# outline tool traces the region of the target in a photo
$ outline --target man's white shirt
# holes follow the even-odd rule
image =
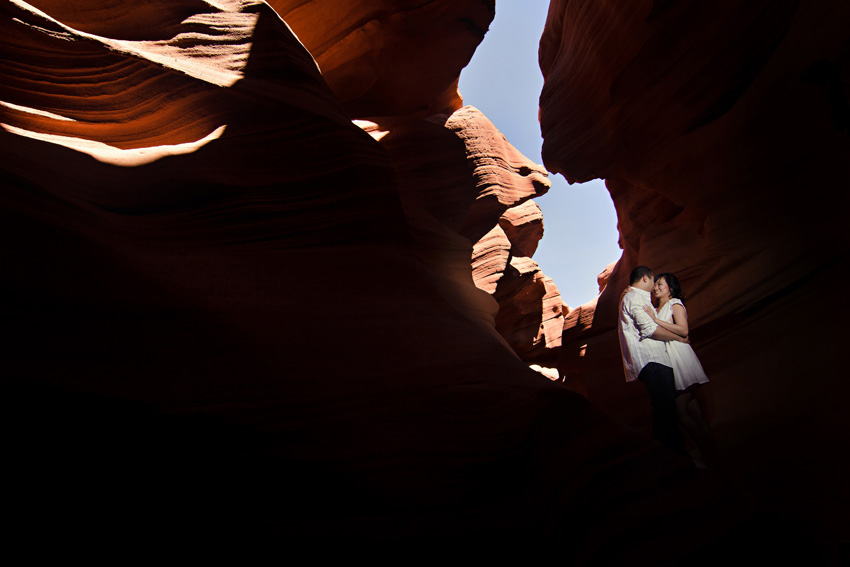
[[[631,286],[620,303],[619,325],[618,332],[626,380],[628,382],[636,380],[640,372],[647,363],[654,362],[667,366],[671,365],[665,342],[651,338],[656,329],[657,325],[643,309],[644,305],[652,306],[650,293]]]

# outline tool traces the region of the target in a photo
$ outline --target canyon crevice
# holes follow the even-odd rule
[[[4,259],[6,424],[16,539],[97,535],[110,546],[141,541],[205,547],[225,539],[262,547],[310,546],[328,541],[469,547],[494,555],[507,544],[557,546],[565,563],[717,563],[744,545],[744,557],[791,558],[834,553],[829,544],[848,532],[823,494],[804,510],[794,489],[777,513],[765,504],[791,475],[807,472],[840,502],[845,463],[808,439],[846,448],[835,343],[846,335],[837,318],[823,317],[824,341],[784,328],[786,319],[805,320],[844,272],[848,135],[837,130],[823,87],[799,80],[807,64],[828,57],[846,72],[848,8],[800,1],[772,10],[764,3],[717,10],[655,2],[553,2],[541,43],[541,119],[546,167],[574,181],[605,177],[620,219],[624,257],[601,278],[599,299],[567,312],[555,285],[532,259],[544,226],[535,198],[550,189],[547,171],[518,152],[483,114],[460,99],[457,79],[494,17],[494,2],[401,0],[375,2],[184,0],[167,2],[4,0],[0,12],[0,206]],[[694,322],[693,341],[714,383],[718,430],[744,486],[713,473],[701,475],[642,431],[649,403],[624,384],[613,324],[624,276],[635,261],[681,274]],[[809,464],[777,470],[764,490],[753,490],[753,475],[787,461],[748,455],[761,447]],[[530,370],[528,364],[558,365],[564,384]],[[705,20],[736,32],[721,42],[702,28]],[[829,200],[787,198],[798,187]],[[670,50],[694,42],[681,60]]]
[[[843,505],[850,497],[844,480],[850,471],[845,455],[850,426],[842,408],[847,391],[843,358],[845,308],[830,286],[846,280],[848,244],[846,231],[850,177],[850,142],[829,86],[812,75],[822,62],[843,78],[845,105],[850,74],[849,9],[841,2],[730,3],[721,8],[696,3],[554,2],[541,43],[540,59],[546,82],[540,99],[545,166],[573,181],[604,177],[617,211],[623,256],[610,272],[602,295],[568,316],[558,365],[566,382],[610,413],[642,429],[648,414],[636,410],[631,389],[623,383],[615,330],[619,298],[632,267],[641,264],[677,274],[685,291],[693,345],[713,382],[705,391],[719,441],[738,480],[774,503],[845,539],[850,531]],[[820,317],[819,304],[832,306]]]

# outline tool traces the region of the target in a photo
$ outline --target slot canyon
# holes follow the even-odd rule
[[[850,560],[850,421],[843,406],[850,393],[845,365],[848,310],[836,291],[848,278],[850,201],[850,4],[842,0],[757,0],[714,3],[660,0],[552,0],[540,40],[542,165],[523,155],[457,86],[500,5],[493,0],[78,0],[3,0],[0,21],[0,228],[3,232],[4,411],[10,540],[65,539],[74,545],[214,548],[225,543],[283,550],[344,542],[367,549],[463,549],[497,557],[502,550],[553,548],[566,565],[705,565],[780,562],[834,566]],[[640,264],[677,274],[686,290],[692,343],[712,381],[701,394],[721,449],[721,466],[703,472],[650,437],[651,407],[642,385],[625,383],[617,333],[618,303],[631,269]],[[574,183],[604,178],[619,219],[621,259],[600,269],[598,297],[569,307],[533,257],[546,222],[535,198],[549,192],[554,174]]]

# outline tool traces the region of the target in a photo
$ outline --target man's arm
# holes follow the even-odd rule
[[[655,310],[645,305],[644,309],[650,317],[657,325],[682,337],[688,337],[688,328],[686,312],[683,306],[679,304],[675,304],[672,308],[673,316],[673,323],[657,318]]]
[[[673,341],[688,342],[687,337],[683,337],[664,328],[659,325],[655,330],[650,336],[650,338],[663,341]]]
[[[627,307],[638,328],[640,333],[641,339],[650,338],[663,341],[674,341],[687,342],[687,337],[683,337],[664,328],[657,324],[643,308],[643,304],[638,302],[634,302]]]
[[[646,312],[643,308],[644,303],[638,299],[629,303],[626,307],[630,316],[634,321],[640,335],[640,339],[655,338],[653,335],[659,327]]]

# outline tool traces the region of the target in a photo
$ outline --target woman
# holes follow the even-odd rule
[[[690,344],[676,341],[667,341],[666,344],[673,368],[675,385],[677,390],[676,407],[677,417],[696,444],[706,461],[710,463],[716,462],[717,448],[713,433],[710,426],[703,416],[696,394],[696,390],[700,384],[708,383],[708,379],[697,357]],[[660,326],[683,337],[688,337],[688,326],[687,313],[683,303],[683,294],[677,278],[671,272],[656,276],[653,293],[658,305],[657,311],[648,306],[644,308],[653,320]]]

